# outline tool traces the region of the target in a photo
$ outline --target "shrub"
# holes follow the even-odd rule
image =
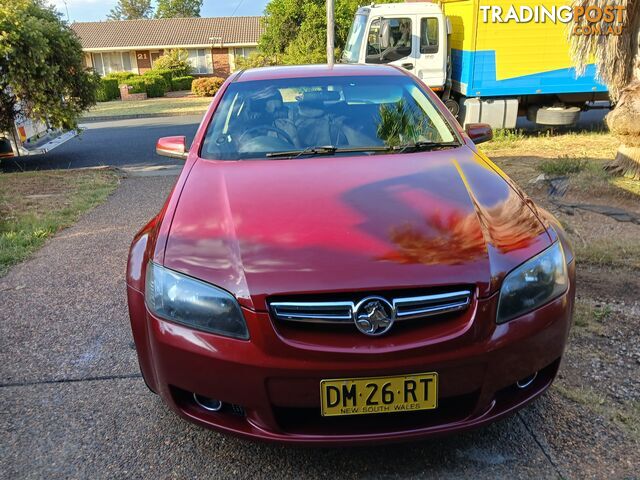
[[[243,69],[256,68],[275,65],[279,64],[274,56],[270,56],[262,53],[255,52],[246,57],[237,57],[235,61],[237,69]]]
[[[117,79],[107,78],[101,78],[98,85],[96,92],[96,101],[103,102],[113,100],[119,98],[119,87]]]
[[[161,56],[154,61],[154,69],[162,70],[166,69],[172,71],[173,76],[184,76],[191,73],[192,67],[188,60],[188,52],[183,49],[173,49]]]
[[[192,76],[183,76],[179,77],[174,77],[171,81],[172,89],[173,91],[186,90],[191,90],[192,84],[194,77]]]
[[[136,73],[126,71],[124,72],[115,72],[107,74],[104,78],[111,79],[116,79],[119,83],[120,84],[124,83],[124,81],[134,77],[139,77]]]
[[[121,82],[120,85],[125,84],[129,86],[129,93],[146,93],[148,98],[163,97],[167,90],[167,85],[163,77],[158,75],[145,74],[140,76],[135,76]]]
[[[129,89],[129,93],[142,93],[146,92],[146,86],[145,79],[140,76],[136,78],[134,77],[120,84],[125,84],[132,88]]]
[[[147,74],[142,77],[143,81],[145,85],[145,90],[149,98],[159,97],[163,97],[167,90],[167,83],[163,77],[159,75],[155,75]]]
[[[172,89],[171,88],[171,84],[173,75],[173,71],[169,69],[164,69],[154,68],[145,73],[143,76],[160,76],[164,78],[168,90]]]
[[[225,81],[223,78],[217,77],[206,77],[193,80],[191,88],[193,93],[198,96],[206,96],[204,97],[214,96],[215,94]]]
[[[585,169],[587,165],[587,161],[581,158],[573,158],[565,156],[557,159],[543,161],[539,166],[539,170],[540,170],[547,175],[552,176],[562,176],[579,173]]]

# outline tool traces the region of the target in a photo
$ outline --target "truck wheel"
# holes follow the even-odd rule
[[[546,107],[530,106],[527,111],[527,119],[532,122],[543,125],[560,126],[566,126],[575,124],[579,119],[581,109],[578,107],[570,107],[558,106]]]
[[[0,162],[2,158],[11,158],[14,156],[12,147],[11,143],[9,139],[5,137],[0,137]]]
[[[446,100],[445,99],[444,103],[447,108],[455,118],[457,118],[460,110],[460,106],[458,102],[453,99],[450,98]]]

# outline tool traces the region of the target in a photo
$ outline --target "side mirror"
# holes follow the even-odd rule
[[[156,152],[158,155],[185,160],[187,157],[188,153],[186,149],[186,136],[171,136],[169,137],[163,137],[158,139],[156,145]]]
[[[485,142],[489,141],[493,139],[493,133],[492,128],[490,125],[482,123],[471,123],[466,125],[465,129],[468,136],[476,145]]]

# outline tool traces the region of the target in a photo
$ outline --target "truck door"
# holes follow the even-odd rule
[[[415,20],[415,16],[401,16],[399,17],[386,17],[373,19],[370,24],[367,39],[365,58],[365,63],[380,64],[390,64],[400,66],[408,70],[414,70],[418,47]]]
[[[446,25],[443,25],[444,17],[436,15],[426,16],[419,17],[419,51],[417,56],[415,74],[433,89],[437,91],[442,89],[446,82],[446,74],[447,70],[446,65],[447,58],[446,37]]]

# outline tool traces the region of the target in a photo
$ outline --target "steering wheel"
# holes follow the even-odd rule
[[[288,143],[293,146],[295,144],[289,134],[282,130],[276,127],[267,125],[262,125],[260,126],[252,127],[245,131],[238,139],[238,143],[242,144],[246,136],[252,133],[257,132],[262,132],[266,133],[270,131],[276,133],[277,136],[284,140]]]

